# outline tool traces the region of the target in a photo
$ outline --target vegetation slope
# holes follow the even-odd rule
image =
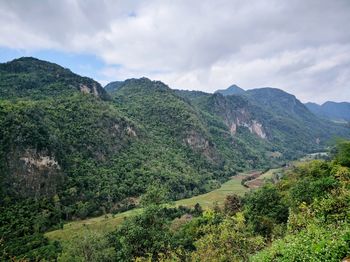
[[[219,187],[220,183],[242,170],[267,167],[297,156],[304,152],[324,147],[327,136],[319,136],[310,129],[292,129],[294,122],[289,123],[289,116],[285,114],[275,114],[261,103],[255,102],[248,97],[234,96],[226,97],[216,94],[176,92],[160,82],[143,79],[131,79],[108,88],[109,94],[94,80],[77,75],[55,64],[32,58],[21,58],[0,65],[0,250],[1,260],[21,259],[36,260],[54,260],[61,251],[60,243],[50,242],[42,235],[48,230],[61,227],[65,221],[101,215],[110,212],[116,213],[137,206],[147,188],[155,183],[163,186],[172,200],[199,194]],[[334,123],[331,134],[349,136],[349,130]],[[287,129],[282,124],[275,127],[270,119],[275,119],[286,117]],[[285,140],[292,135],[298,135],[295,140]],[[302,119],[295,123],[302,127]],[[183,213],[173,210],[173,215]],[[315,143],[318,137],[321,143]],[[298,148],[298,141],[302,142]]]

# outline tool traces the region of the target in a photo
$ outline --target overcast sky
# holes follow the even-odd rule
[[[70,68],[75,72],[92,77],[104,84],[110,81],[143,76],[163,81],[172,88],[199,90],[210,92],[236,84],[245,89],[268,86],[280,88],[295,95],[304,102],[311,101],[320,103],[327,100],[340,101],[350,101],[350,0],[281,0],[257,1],[185,0],[154,0],[141,1],[91,0],[78,1],[70,0],[0,0],[0,61],[4,62],[20,56],[35,56],[55,62]]]

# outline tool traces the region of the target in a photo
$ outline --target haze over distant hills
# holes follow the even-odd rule
[[[315,104],[317,103],[312,103],[310,102],[305,104],[309,110],[319,117],[325,118],[337,121],[350,121],[350,103],[348,102],[337,102],[327,101],[321,105]]]

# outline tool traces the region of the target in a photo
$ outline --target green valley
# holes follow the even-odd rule
[[[0,254],[1,260],[22,259],[31,261],[54,260],[70,261],[73,251],[60,241],[78,236],[89,244],[104,246],[110,255],[120,248],[114,259],[126,261],[139,257],[146,259],[146,252],[165,257],[182,248],[186,254],[195,250],[195,241],[206,234],[198,231],[195,235],[173,235],[173,228],[192,227],[198,229],[208,223],[217,226],[226,219],[226,214],[242,210],[251,195],[247,187],[261,187],[263,177],[271,177],[273,172],[265,173],[259,178],[241,183],[242,175],[250,170],[264,170],[278,168],[309,153],[334,150],[335,137],[350,138],[349,126],[316,117],[294,96],[278,89],[265,88],[246,91],[234,88],[234,94],[208,93],[194,91],[174,90],[161,82],[144,78],[113,82],[104,88],[95,80],[80,76],[56,64],[29,57],[23,57],[0,65]],[[123,245],[140,234],[144,237],[151,236],[153,240],[130,251]],[[267,219],[268,230],[282,230],[271,225],[285,222],[287,213],[281,218]],[[218,218],[206,217],[213,210],[220,213]],[[154,216],[161,219],[148,228],[147,223],[155,220]],[[247,234],[254,237],[263,232],[258,230]],[[174,244],[169,250],[158,247]],[[109,261],[104,257],[94,260]],[[283,202],[282,211],[287,212]],[[258,225],[252,220],[252,227]],[[278,183],[279,177],[272,182]],[[141,253],[132,253],[139,249]]]

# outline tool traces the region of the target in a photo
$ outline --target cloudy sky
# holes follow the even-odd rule
[[[217,0],[158,0],[137,1],[131,0],[120,1],[112,0],[59,0],[0,0],[0,62],[4,62],[20,56],[32,56],[58,63],[77,73],[91,77],[104,84],[110,81],[143,76],[163,81],[173,88],[199,90],[210,92],[227,87],[234,83],[245,89],[268,86],[280,88],[295,95],[304,102],[311,101],[321,103],[327,100],[340,101],[350,101],[350,0],[257,0],[253,1]]]

